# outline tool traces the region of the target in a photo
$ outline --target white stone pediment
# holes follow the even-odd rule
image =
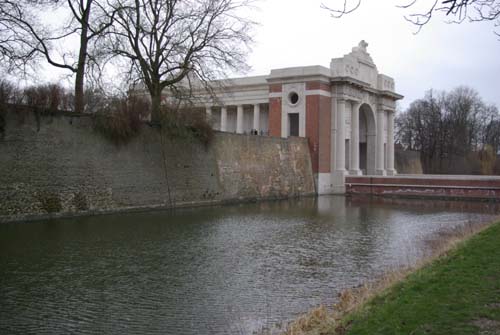
[[[340,58],[335,58],[331,60],[330,68],[333,77],[344,77],[351,78],[357,81],[361,81],[368,86],[376,89],[394,92],[394,81],[392,78],[385,75],[379,74],[376,66],[367,50],[368,45],[365,41],[361,41],[356,47],[353,47],[351,52]]]

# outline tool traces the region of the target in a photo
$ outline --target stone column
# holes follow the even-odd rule
[[[254,105],[253,116],[253,129],[259,132],[260,128],[260,104],[256,104]]]
[[[241,134],[243,133],[243,107],[242,105],[238,105],[237,108],[237,112],[236,129],[236,133]]]
[[[382,108],[377,111],[377,132],[376,136],[377,140],[376,145],[376,169],[375,173],[378,175],[385,175],[384,162],[384,120],[385,112]]]
[[[330,140],[330,179],[333,185],[335,169],[336,159],[336,148],[337,128],[336,119],[337,105],[334,99],[332,99],[330,114],[330,129],[331,133]]]
[[[350,157],[349,174],[354,175],[362,175],[361,171],[359,168],[359,111],[360,103],[356,101],[352,102],[351,123],[351,134]]]
[[[335,170],[340,171],[345,171],[345,105],[346,101],[343,99],[337,99],[337,128],[336,151],[336,155]]]
[[[227,109],[226,107],[222,107],[221,110],[221,125],[220,130],[224,132],[228,131],[227,130]]]
[[[394,175],[398,174],[394,167],[394,112],[395,111],[392,110],[388,111],[388,115],[387,134],[388,134],[387,141],[387,175]]]
[[[335,153],[335,169],[332,174],[332,193],[345,194],[345,176],[346,172],[345,167],[345,106],[346,102],[345,99],[337,99],[336,107],[336,137],[335,142],[336,146]]]

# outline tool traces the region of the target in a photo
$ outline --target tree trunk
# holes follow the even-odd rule
[[[76,75],[75,84],[75,93],[74,91],[75,96],[74,111],[76,113],[83,113],[84,111],[85,104],[84,97],[84,81],[85,61],[84,59],[82,64],[80,64],[80,56],[79,59],[79,63]]]
[[[77,69],[75,81],[75,104],[74,108],[75,113],[83,113],[85,105],[84,96],[84,79],[86,62],[87,58],[88,36],[88,25],[92,0],[88,0],[86,8],[82,16],[82,29],[80,37],[80,48],[79,52]]]
[[[150,91],[151,97],[151,122],[154,123],[159,123],[161,120],[161,90],[155,90],[151,92]]]

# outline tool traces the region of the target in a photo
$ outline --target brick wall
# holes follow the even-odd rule
[[[315,192],[307,140],[298,138],[287,139],[218,133],[210,146],[206,147],[196,141],[176,140],[161,140],[157,129],[144,126],[138,135],[127,144],[117,145],[104,138],[92,129],[91,121],[88,117],[50,116],[37,120],[32,113],[7,113],[5,131],[0,140],[0,221],[43,216],[50,213],[51,216],[131,209],[175,206],[235,200],[282,197],[311,194]]]
[[[280,137],[281,135],[281,129],[282,107],[282,99],[278,97],[274,97],[269,99],[269,136]]]
[[[309,145],[314,173],[326,173],[330,172],[330,165],[331,117],[331,98],[319,95],[308,95],[306,98],[306,136],[309,141]]]
[[[281,135],[281,130],[282,108],[282,97],[271,97],[269,100],[269,125],[268,123],[269,131],[269,136],[280,137]],[[269,87],[269,93],[281,93],[283,89],[281,84],[270,84]]]
[[[314,173],[318,173],[319,169],[319,151],[320,147],[319,138],[320,134],[319,130],[320,114],[319,110],[320,100],[320,95],[307,95],[306,98],[306,138],[308,139],[311,156],[313,171]]]
[[[465,199],[500,200],[500,177],[496,176],[465,176],[443,175],[404,175],[391,177],[377,177],[361,176],[357,177],[351,176],[346,178],[346,194],[366,194],[397,197],[419,197],[424,198],[428,197],[441,198],[461,198]]]
[[[319,99],[319,106],[320,122],[318,126],[319,128],[319,142],[320,150],[318,160],[319,158],[319,173],[329,173],[331,170],[330,164],[331,152],[331,104],[332,100],[330,97],[320,96]]]

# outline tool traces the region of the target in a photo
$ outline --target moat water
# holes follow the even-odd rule
[[[395,267],[413,263],[425,255],[429,239],[438,232],[458,226],[493,220],[500,212],[497,204],[436,201],[352,199],[332,196],[316,198],[158,212],[113,215],[0,225],[0,334],[17,334],[251,334],[264,328],[270,328],[320,304],[333,304],[340,290],[357,285]]]

